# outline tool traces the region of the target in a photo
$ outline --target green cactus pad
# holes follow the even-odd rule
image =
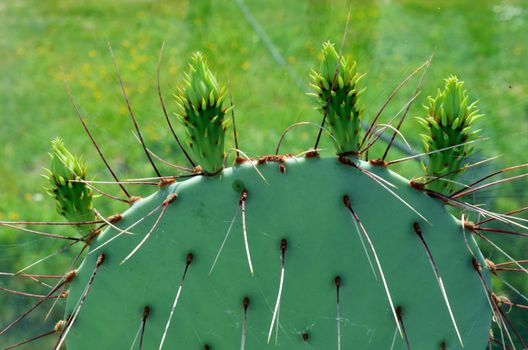
[[[67,314],[72,313],[93,273],[98,256],[104,252],[106,258],[100,268],[66,341],[69,350],[98,349],[129,349],[140,326],[145,306],[151,308],[145,326],[143,349],[158,349],[187,261],[188,253],[193,253],[163,349],[199,349],[226,350],[241,349],[245,297],[247,308],[247,329],[245,349],[337,349],[337,326],[336,277],[340,278],[339,296],[341,349],[390,349],[395,336],[394,349],[406,349],[405,340],[396,333],[396,324],[378,271],[374,264],[375,277],[356,229],[355,221],[343,202],[343,196],[348,194],[353,209],[360,219],[375,247],[395,306],[401,307],[403,324],[412,349],[438,350],[444,341],[448,349],[462,349],[425,250],[412,225],[418,223],[439,269],[466,349],[484,349],[487,343],[491,320],[490,306],[468,249],[469,244],[481,265],[485,264],[473,239],[464,233],[461,223],[448,212],[444,204],[411,187],[407,180],[386,169],[358,161],[360,167],[395,185],[391,190],[427,219],[429,224],[378,183],[354,166],[342,164],[336,158],[308,159],[290,158],[285,162],[286,172],[282,173],[275,162],[257,165],[268,182],[263,181],[248,163],[225,170],[217,177],[197,177],[162,188],[159,192],[134,204],[116,225],[126,228],[156,208],[156,212],[129,231],[135,235],[122,235],[97,251],[97,247],[118,234],[115,229],[105,230],[91,246],[93,253],[84,261],[71,285]],[[279,290],[283,239],[288,242],[284,254],[284,276],[277,328],[273,332],[268,344],[268,335]],[[157,226],[139,250],[125,264],[119,264],[147,234],[163,209],[162,203],[174,192],[178,196],[167,207]],[[244,201],[248,243],[255,275],[249,270],[241,220],[240,200],[242,191],[248,191]],[[235,223],[212,272],[210,270],[235,214]],[[489,280],[488,270],[483,270],[485,278]]]

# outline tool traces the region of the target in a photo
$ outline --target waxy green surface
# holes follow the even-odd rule
[[[287,159],[285,174],[281,173],[276,162],[257,166],[268,182],[263,181],[249,164],[226,169],[216,177],[197,177],[167,187],[133,205],[117,225],[124,228],[139,220],[173,193],[178,193],[178,199],[170,205],[156,229],[137,253],[124,264],[119,265],[150,229],[160,211],[129,231],[135,235],[124,235],[87,257],[72,284],[67,313],[71,313],[94,269],[97,256],[103,252],[106,256],[67,340],[68,350],[99,349],[129,349],[140,325],[144,305],[152,308],[146,324],[143,349],[158,349],[184,269],[186,256],[191,251],[195,257],[190,265],[163,349],[203,349],[206,343],[214,350],[241,349],[243,298],[248,297],[246,349],[337,349],[336,294],[335,277],[340,276],[341,349],[390,349],[397,328],[378,272],[375,278],[356,230],[354,221],[342,201],[343,195],[348,194],[355,210],[375,245],[395,305],[402,307],[404,324],[412,349],[439,349],[444,340],[448,349],[461,349],[427,255],[412,225],[418,221],[440,270],[466,350],[485,348],[491,323],[491,313],[482,284],[471,263],[472,259],[464,235],[483,265],[482,257],[468,231],[464,233],[460,222],[450,215],[442,203],[409,186],[408,181],[384,168],[374,168],[361,161],[361,166],[397,186],[393,191],[409,203],[431,223],[426,222],[381,186],[356,168],[339,163],[336,158],[320,159]],[[267,339],[278,292],[281,263],[280,241],[287,238],[284,285],[280,305],[279,327],[274,330],[269,345]],[[246,204],[247,235],[255,274],[250,273],[245,251],[239,204],[241,184],[249,192]],[[236,221],[213,271],[209,272],[235,213]],[[93,244],[92,250],[115,235],[117,230],[108,229]],[[394,349],[407,349],[404,340],[397,334]],[[310,335],[306,342],[301,336],[306,332]]]

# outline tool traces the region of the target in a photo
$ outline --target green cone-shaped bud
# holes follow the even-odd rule
[[[225,119],[226,109],[222,106],[227,94],[225,87],[219,85],[214,75],[210,70],[203,55],[198,52],[193,54],[186,77],[176,97],[179,108],[177,115],[186,128],[190,148],[197,162],[206,174],[215,174],[223,170],[225,157],[224,146],[225,133],[229,122]]]
[[[469,103],[467,92],[463,87],[464,83],[455,76],[449,76],[445,81],[445,86],[443,90],[438,90],[436,97],[428,96],[427,116],[423,118],[417,118],[427,131],[421,135],[425,152],[430,152],[465,143],[477,138],[479,130],[474,130],[473,124],[482,115],[478,113],[476,102]],[[429,189],[445,193],[450,192],[457,185],[453,182],[461,172],[457,170],[464,166],[473,149],[469,144],[428,155],[429,163],[423,166],[426,177],[442,177],[442,180],[435,181],[428,185]]]
[[[45,176],[49,182],[48,192],[56,201],[57,209],[58,213],[65,217],[69,222],[86,222],[95,220],[95,214],[93,208],[93,191],[87,184],[80,181],[86,179],[86,167],[81,159],[77,158],[68,151],[60,138],[57,138],[52,141],[52,145],[50,154],[51,160],[51,168],[46,170]],[[84,224],[75,226],[80,233],[84,235],[94,230],[94,226]]]
[[[358,154],[359,150],[359,142],[360,122],[362,111],[359,105],[359,97],[362,92],[358,89],[358,84],[363,76],[356,72],[356,62],[344,57],[340,58],[332,42],[324,42],[322,52],[322,59],[319,71],[313,70],[311,75],[312,83],[311,85],[314,91],[312,95],[316,97],[322,110],[327,116],[327,127],[332,135],[335,146],[338,154]]]

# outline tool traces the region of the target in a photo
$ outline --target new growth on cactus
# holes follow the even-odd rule
[[[312,81],[311,86],[314,91],[313,95],[317,100],[323,113],[326,117],[331,135],[338,154],[343,155],[358,155],[360,143],[361,115],[362,113],[359,98],[364,89],[359,89],[359,82],[363,76],[356,71],[356,62],[352,60],[338,55],[333,43],[329,42],[324,42],[322,50],[322,58],[319,71],[312,70],[311,77]]]
[[[51,164],[50,169],[46,169],[46,174],[44,175],[48,180],[49,185],[48,190],[49,195],[55,199],[58,213],[63,216],[70,222],[87,222],[96,220],[93,204],[93,190],[86,184],[87,177],[86,173],[87,169],[82,159],[76,157],[69,152],[60,138],[56,138],[51,143],[52,145],[50,154],[51,160]],[[85,225],[76,225],[75,228],[83,235],[94,229],[94,224],[89,224]]]
[[[175,95],[179,110],[177,114],[180,120],[184,124],[189,141],[188,146],[192,151],[197,162],[207,175],[215,175],[223,169],[225,155],[224,146],[225,133],[230,121],[225,118],[227,110],[223,105],[227,95],[226,87],[219,85],[214,75],[210,70],[202,53],[198,52],[192,56],[186,78],[177,95]]]
[[[527,308],[522,304],[496,295],[491,286],[506,264],[528,274],[521,261],[514,259],[487,237],[487,232],[528,236],[525,220],[515,215],[523,209],[504,214],[496,213],[462,199],[465,195],[501,182],[476,185],[501,172],[494,173],[454,193],[457,177],[464,169],[477,133],[473,126],[479,115],[474,102],[470,103],[462,82],[452,75],[427,106],[427,116],[421,119],[425,153],[384,162],[404,115],[381,161],[368,161],[365,145],[379,141],[378,114],[366,133],[361,129],[362,108],[359,103],[361,74],[356,71],[356,63],[338,53],[332,43],[324,42],[319,70],[313,70],[310,81],[322,113],[337,155],[321,158],[314,148],[303,156],[273,155],[239,161],[226,169],[225,134],[229,125],[224,104],[228,92],[215,78],[202,53],[193,54],[186,77],[176,95],[177,115],[186,133],[193,160],[204,172],[156,177],[154,181],[119,181],[83,121],[83,125],[115,180],[127,196],[128,209],[106,218],[91,205],[96,182],[87,181],[84,162],[72,155],[58,138],[52,142],[52,164],[47,173],[51,193],[61,213],[83,236],[62,249],[78,244],[83,246],[80,254],[44,296],[28,310],[0,330],[0,337],[50,298],[67,298],[65,316],[52,331],[24,340],[21,344],[56,335],[55,350],[66,344],[69,350],[100,349],[290,349],[454,349],[515,348],[517,343],[526,348],[525,341],[508,318],[506,308]],[[407,179],[388,169],[391,164],[423,158],[425,183]],[[159,189],[146,198],[131,197],[123,185],[156,185],[159,180]],[[505,262],[496,264],[482,256],[477,241],[495,246],[505,257]],[[34,222],[0,222],[0,225],[43,234],[22,225],[54,224]],[[488,225],[498,222],[511,226],[510,232]],[[66,238],[48,234],[49,238]]]
[[[427,116],[423,118],[417,118],[424,128],[426,133],[421,134],[425,152],[429,153],[429,163],[422,163],[427,177],[442,177],[443,181],[432,183],[428,188],[444,193],[448,193],[456,187],[453,182],[460,173],[459,170],[474,150],[468,143],[476,139],[480,130],[474,130],[474,122],[482,116],[476,107],[477,101],[471,102],[464,87],[464,83],[455,76],[451,76],[446,79],[444,89],[438,89],[436,97],[428,97]],[[439,150],[445,150],[441,152],[430,153]]]

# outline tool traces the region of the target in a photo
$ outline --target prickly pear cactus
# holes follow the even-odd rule
[[[461,348],[454,325],[423,246],[422,238],[426,241],[444,281],[458,330],[467,349],[483,349],[486,345],[491,313],[467,248],[461,223],[449,214],[442,203],[411,187],[408,181],[385,169],[372,167],[361,161],[329,159],[289,159],[285,161],[286,173],[281,173],[276,162],[264,162],[258,166],[267,183],[247,164],[227,169],[215,178],[200,177],[171,185],[132,206],[116,225],[122,230],[147,217],[126,234],[105,245],[121,232],[109,228],[91,245],[92,252],[78,270],[78,275],[71,285],[68,309],[71,314],[94,271],[98,257],[104,254],[105,258],[68,339],[69,349],[124,348],[131,345],[133,331],[138,328],[145,306],[150,309],[144,336],[144,348],[159,348],[176,296],[176,305],[164,344],[165,349],[199,349],[209,345],[211,349],[237,349],[243,341],[248,349],[272,349],[336,348],[339,340],[342,348],[389,349],[395,336],[395,348],[406,348],[405,341],[398,333],[396,320],[401,317],[410,343],[417,349],[439,349],[443,341],[451,348]],[[362,171],[398,187],[387,190]],[[121,263],[149,233],[150,237],[132,257]],[[166,200],[175,195],[176,199],[169,204]],[[411,204],[415,211],[404,205],[403,201]],[[485,264],[479,253],[478,262]]]
[[[238,158],[235,165],[225,169],[224,139],[228,125],[225,88],[220,85],[201,54],[194,54],[185,80],[176,97],[178,118],[186,130],[188,145],[198,166],[188,175],[159,177],[159,190],[143,200],[127,195],[130,209],[105,219],[92,205],[92,186],[86,179],[86,169],[58,140],[53,142],[52,165],[47,175],[60,213],[76,227],[83,227],[77,240],[87,247],[82,263],[62,278],[49,295],[68,289],[65,319],[50,334],[57,334],[56,350],[66,344],[69,350],[100,349],[411,349],[483,349],[489,344],[511,341],[511,325],[499,305],[516,306],[491,291],[491,276],[497,274],[497,266],[484,259],[474,238],[481,226],[465,219],[470,211],[524,228],[510,216],[492,213],[459,198],[478,187],[449,195],[458,174],[467,168],[468,141],[476,139],[473,124],[479,115],[457,78],[451,76],[435,98],[431,98],[423,120],[425,153],[423,181],[406,179],[388,169],[389,165],[415,157],[386,162],[361,160],[374,135],[370,130],[362,136],[359,79],[355,63],[340,56],[330,42],[323,45],[321,68],[312,72],[312,85],[327,126],[320,126],[332,138],[337,156],[321,157],[315,148],[304,156],[274,155],[251,159]],[[464,214],[454,217],[448,206],[464,209]],[[494,321],[501,338],[489,334]]]
[[[353,347],[365,349],[404,348],[407,341],[417,348],[440,348],[442,344],[456,347],[482,348],[486,345],[491,316],[485,293],[473,268],[473,258],[485,264],[479,253],[475,258],[467,251],[467,244],[475,246],[473,240],[466,241],[463,225],[448,213],[443,204],[410,186],[408,181],[383,168],[375,168],[355,158],[306,159],[271,157],[257,161],[257,173],[249,163],[233,167],[213,177],[200,177],[166,186],[157,193],[133,205],[114,226],[100,235],[71,285],[68,312],[73,315],[89,284],[90,293],[67,339],[71,350],[92,347],[127,348],[131,339],[120,336],[136,328],[145,310],[150,310],[142,337],[145,348],[230,349],[239,347],[287,349]],[[225,112],[221,104],[225,96],[201,54],[194,54],[184,86],[179,93],[180,117],[188,133],[193,152],[208,175],[222,171],[224,158]],[[324,43],[321,72],[313,71],[314,84],[339,154],[359,154],[358,75],[353,64],[339,57],[332,44]],[[89,283],[102,256],[105,260],[93,283]],[[91,319],[107,320],[113,327],[105,327]]]

